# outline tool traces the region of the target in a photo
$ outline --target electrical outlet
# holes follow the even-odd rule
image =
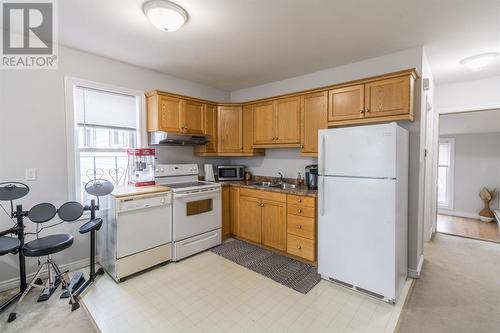
[[[25,180],[29,181],[33,181],[36,180],[36,169],[34,168],[29,168],[25,169]]]

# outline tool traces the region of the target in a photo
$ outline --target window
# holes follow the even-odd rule
[[[140,135],[141,105],[142,92],[134,93],[124,92],[120,89],[105,87],[93,84],[76,84],[72,82],[67,85],[67,90],[70,94],[72,103],[67,104],[71,110],[70,115],[71,119],[68,123],[68,129],[74,132],[74,140],[70,140],[74,154],[73,165],[70,164],[70,182],[74,184],[74,191],[75,200],[87,203],[93,198],[84,191],[84,185],[90,180],[103,178],[110,181],[115,185],[125,184],[128,180],[127,169],[128,157],[125,149],[139,147]],[[107,205],[106,201],[100,201],[104,209]]]
[[[447,138],[445,139],[440,139],[439,143],[438,172],[438,204],[440,208],[449,209],[453,209],[453,192],[454,152],[454,144],[455,142],[453,138]]]

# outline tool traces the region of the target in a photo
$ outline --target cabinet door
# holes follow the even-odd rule
[[[254,105],[248,105],[243,107],[242,114],[242,123],[243,121],[242,128],[243,133],[242,142],[242,152],[249,153],[253,152],[253,139],[254,137],[253,132],[254,130],[253,125],[253,121],[254,121],[253,117]]]
[[[223,186],[222,189],[222,195],[221,193],[222,201],[222,238],[224,239],[228,237],[231,233],[231,229],[230,202],[230,187],[228,186]]]
[[[278,202],[263,200],[262,213],[262,244],[280,250],[286,250],[286,204]]]
[[[364,85],[363,84],[342,88],[334,89],[329,91],[329,100],[328,121],[350,120],[364,118]]]
[[[365,94],[366,117],[376,117],[406,114],[410,112],[410,76],[406,76],[404,77],[398,77],[367,83],[365,86],[366,96]]]
[[[183,102],[181,99],[173,97],[161,96],[159,106],[159,130],[167,132],[182,132],[182,106]]]
[[[300,144],[300,97],[293,97],[291,98],[286,98],[275,101],[275,120],[276,136],[277,138],[275,142],[277,143],[290,144]]]
[[[242,107],[228,106],[218,106],[218,123],[217,127],[218,133],[217,138],[218,152],[223,153],[227,153],[242,152]]]
[[[274,107],[273,102],[267,102],[265,103],[257,104],[254,109],[253,136],[253,143],[257,145],[260,144],[270,144],[274,143],[276,136],[274,124]]]
[[[202,134],[204,129],[203,122],[203,104],[198,102],[188,100],[184,102],[183,115],[183,123],[184,131],[188,133],[195,134]]]
[[[235,235],[239,235],[239,188],[237,187],[230,187],[230,219],[231,233]]]
[[[217,152],[217,110],[215,105],[205,104],[204,115],[204,132],[208,137],[210,141],[205,145],[205,152]]]
[[[302,131],[301,140],[301,152],[309,154],[318,154],[318,130],[327,128],[328,96],[326,91],[324,92],[314,93],[301,96],[301,117],[302,121],[301,126]]]
[[[239,201],[238,234],[236,234],[242,238],[258,243],[261,243],[261,206],[262,204],[260,199],[252,197],[244,196],[240,196]]]

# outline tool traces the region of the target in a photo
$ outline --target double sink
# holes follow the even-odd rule
[[[277,182],[271,182],[264,181],[260,182],[250,183],[249,185],[262,187],[273,188],[289,189],[293,189],[296,188],[296,185],[294,184],[282,182],[275,183]]]

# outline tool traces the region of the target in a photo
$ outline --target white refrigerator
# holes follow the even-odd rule
[[[395,303],[404,285],[407,275],[408,168],[408,158],[409,140],[407,131],[395,123],[319,130],[318,229],[318,271],[323,278],[368,294],[391,303]]]

